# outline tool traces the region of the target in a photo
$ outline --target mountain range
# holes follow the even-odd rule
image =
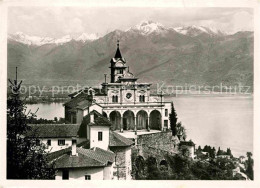
[[[173,28],[164,26],[162,24],[151,21],[145,21],[124,31],[119,30],[115,30],[103,36],[98,36],[95,34],[88,34],[84,33],[76,38],[68,36],[57,39],[46,37],[33,37],[20,32],[8,35],[8,78],[13,77],[16,65],[19,70],[19,77],[29,84],[42,83],[47,83],[51,85],[73,84],[77,83],[93,85],[101,83],[104,79],[104,74],[109,74],[109,61],[114,56],[116,49],[116,42],[120,39],[120,50],[132,72],[144,82],[152,82],[156,88],[156,83],[163,83],[174,85],[208,85],[212,86],[222,84],[230,86],[238,85],[247,86],[253,86],[253,32],[249,31],[241,31],[236,33],[230,34],[211,28],[193,25]]]

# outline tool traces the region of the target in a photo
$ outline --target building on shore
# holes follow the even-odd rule
[[[57,170],[56,179],[84,179],[88,180],[115,179],[131,179],[132,165],[131,157],[133,145],[138,143],[138,135],[164,133],[171,133],[165,131],[170,129],[169,118],[171,111],[172,103],[164,101],[163,95],[151,95],[150,87],[151,83],[139,83],[137,78],[131,73],[126,65],[126,61],[121,54],[118,41],[115,57],[110,60],[110,69],[111,73],[110,82],[105,81],[102,85],[101,89],[93,88],[87,88],[68,95],[72,98],[64,104],[65,110],[65,118],[66,124],[60,125],[31,125],[38,134],[38,139],[47,146],[48,151],[53,152],[48,155],[49,161],[55,161],[55,167]],[[167,139],[167,143],[172,141]]]
[[[143,131],[158,130],[162,131],[170,128],[169,119],[169,115],[171,112],[171,102],[164,102],[164,95],[151,95],[151,83],[141,83],[137,82],[138,78],[133,75],[126,64],[126,61],[121,54],[118,41],[115,55],[110,62],[110,82],[108,82],[105,76],[105,82],[101,84],[101,89],[93,88],[85,88],[70,95],[71,100],[64,104],[65,110],[65,120],[69,123],[81,124],[83,118],[91,109],[102,108],[102,114],[110,120],[113,123],[112,130],[120,130],[122,133],[124,130]]]

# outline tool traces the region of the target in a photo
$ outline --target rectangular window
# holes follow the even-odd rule
[[[51,146],[51,140],[47,140],[47,145],[50,146]]]
[[[72,139],[72,144],[77,144],[77,140],[76,139]]]
[[[91,180],[91,175],[85,175],[85,180]]]
[[[40,146],[40,140],[37,139],[36,142],[36,146]]]
[[[164,120],[164,127],[168,127],[168,120]]]
[[[62,173],[62,179],[64,180],[68,180],[69,178],[69,170],[63,170]]]
[[[77,123],[76,114],[74,114],[73,117],[73,122],[71,123],[76,124]]]
[[[102,141],[102,132],[98,132],[98,141]]]
[[[123,69],[119,69],[118,72],[118,74],[123,74]]]
[[[61,146],[65,145],[65,140],[64,139],[62,140],[58,140],[58,145]]]
[[[167,118],[168,114],[168,109],[165,109],[165,115]]]

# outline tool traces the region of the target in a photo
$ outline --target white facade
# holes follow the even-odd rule
[[[89,137],[90,135],[89,141],[90,139],[90,148],[97,147],[101,148],[105,150],[108,150],[109,142],[109,127],[99,126],[89,126],[90,133]],[[98,136],[101,132],[102,136],[102,140],[100,140],[99,141]]]
[[[81,168],[69,169],[69,180],[85,180],[85,175],[89,175],[91,176],[91,180],[104,180],[110,176],[105,173],[110,173],[106,171],[105,172],[104,167],[97,167],[95,168]],[[58,180],[62,180],[62,176],[63,170],[58,170],[55,179]]]
[[[40,139],[40,142],[46,146],[46,150],[44,151],[49,152],[53,152],[67,148],[71,146],[72,146],[72,138],[44,138]],[[86,139],[82,138],[78,138],[76,139],[78,144],[84,141],[86,141]],[[65,144],[63,145],[59,145],[58,143],[59,141],[57,140],[65,140]],[[48,140],[50,140],[51,144],[52,145],[48,145]]]
[[[81,123],[83,119],[83,117],[84,117],[94,110],[100,113],[101,114],[103,113],[103,109],[100,105],[96,104],[92,104],[91,106],[87,107],[84,109],[79,109],[79,107],[76,111],[76,117],[77,121],[76,122],[77,124],[81,124]]]
[[[100,105],[94,104],[89,107],[89,112],[92,112],[94,110],[100,113],[101,115],[103,111],[103,109]],[[84,115],[85,117],[85,114]]]
[[[45,144],[47,148],[46,149],[47,152],[52,152],[64,149],[70,147],[72,144],[72,138],[43,138],[42,140],[41,138],[41,143]],[[58,140],[65,140],[65,144],[64,145],[60,145],[58,144]],[[48,145],[47,143],[49,139],[51,141],[51,145]]]
[[[94,110],[100,113],[101,115],[103,111],[102,107],[96,104],[92,104],[91,106],[83,110],[83,117],[84,117]]]

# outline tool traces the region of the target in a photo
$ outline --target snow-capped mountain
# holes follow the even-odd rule
[[[80,37],[74,38],[73,38],[69,35],[67,35],[57,39],[49,37],[43,37],[33,36],[27,35],[21,32],[17,32],[14,34],[9,34],[8,37],[9,40],[12,40],[23,43],[23,44],[40,46],[46,44],[52,44],[61,45],[65,43],[70,42],[71,40],[87,42],[85,41],[92,41],[98,39],[98,36],[95,34],[90,34],[84,33],[79,36]]]
[[[219,30],[212,28],[210,28],[202,26],[197,26],[193,25],[191,26],[177,27],[173,28],[175,31],[181,34],[191,36],[197,36],[204,33],[211,35],[224,35],[224,33]]]
[[[15,32],[17,33],[8,35],[8,39],[11,40],[17,41],[28,45],[41,45],[51,43],[55,43],[55,39],[48,37],[44,37],[30,36],[25,34],[21,32]]]
[[[89,41],[93,41],[99,38],[97,34],[92,34],[82,33],[79,37],[74,40],[79,41],[83,41],[84,42]]]
[[[144,21],[139,24],[132,27],[126,30],[126,32],[137,32],[143,35],[148,35],[154,33],[158,33],[156,34],[161,33],[167,31],[169,28],[164,27],[162,24],[156,22],[150,21]]]
[[[172,34],[172,32],[177,33],[191,37],[195,37],[200,35],[205,34],[213,36],[221,36],[226,35],[226,34],[216,29],[206,27],[202,26],[196,26],[194,25],[190,26],[176,27],[174,28],[165,26],[160,23],[151,21],[144,21],[132,27],[131,27],[125,31],[120,31],[120,32],[128,34],[130,33],[139,34],[144,36],[148,36],[152,34],[160,35],[161,34]],[[9,40],[13,40],[19,42],[29,45],[33,45],[40,46],[46,44],[52,44],[61,45],[68,42],[72,40],[84,42],[90,41],[89,42],[96,40],[100,38],[101,37],[96,34],[91,34],[83,33],[77,37],[72,38],[69,34],[61,38],[57,39],[48,37],[44,37],[30,36],[25,34],[21,32],[18,32],[14,34],[10,34],[8,37]]]
[[[138,33],[144,35],[156,34],[160,34],[172,31],[174,31],[180,34],[184,35],[193,36],[191,37],[197,36],[204,33],[206,34],[213,35],[222,35],[226,34],[214,28],[210,28],[202,26],[196,26],[194,25],[190,26],[176,27],[174,28],[165,26],[160,23],[151,21],[144,21],[132,27],[125,31],[128,32],[133,32]]]
[[[27,35],[21,32],[15,32],[17,33],[8,35],[8,39],[23,43],[29,45],[33,45],[40,46],[46,44],[55,44],[60,45],[68,42],[72,40],[72,37],[69,35],[67,35],[61,38],[57,39],[49,37],[43,37],[33,36]]]
[[[29,45],[25,47],[14,41],[8,40],[8,77],[15,75],[15,69],[12,67],[19,67],[19,77],[26,79],[33,84],[39,83],[42,80],[48,80],[48,84],[57,84],[57,80],[71,80],[68,84],[72,83],[75,84],[74,80],[78,80],[85,84],[85,80],[90,80],[94,84],[104,79],[102,75],[108,71],[108,65],[110,58],[114,56],[117,46],[117,40],[120,40],[120,47],[122,55],[130,62],[132,71],[140,78],[148,82],[153,78],[155,87],[157,80],[161,80],[163,71],[163,80],[168,84],[200,84],[213,86],[223,82],[226,85],[245,85],[253,86],[253,52],[254,37],[253,32],[239,32],[235,34],[222,36],[214,35],[214,46],[213,44],[210,32],[218,33],[212,29],[189,27],[172,28],[152,23],[141,24],[133,30],[124,31],[116,30],[110,32],[101,37],[97,40],[84,42],[75,40],[86,40],[88,35],[84,35],[62,45],[55,45],[57,43],[65,42],[71,40],[70,36],[63,37],[62,40],[47,38],[33,37],[29,37],[23,34],[13,36],[13,40],[18,40],[35,44],[54,43],[55,44],[39,46],[33,45]],[[192,31],[200,35],[194,36],[187,35]],[[98,81],[94,83],[92,81],[94,77]],[[145,36],[143,31],[147,31]],[[228,48],[229,53],[225,53]]]

